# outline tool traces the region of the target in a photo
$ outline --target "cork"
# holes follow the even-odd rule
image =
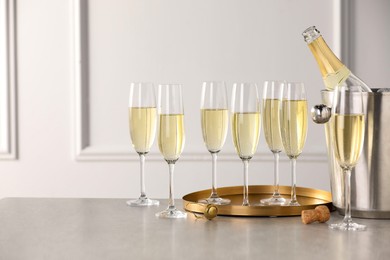
[[[309,224],[317,221],[321,223],[324,223],[330,219],[330,212],[327,206],[320,205],[322,206],[318,206],[313,210],[303,210],[301,216],[302,222],[305,224]]]

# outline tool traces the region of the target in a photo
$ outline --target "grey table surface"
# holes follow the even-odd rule
[[[308,225],[301,224],[300,217],[225,217],[219,216],[213,220],[197,219],[190,213],[187,219],[160,219],[155,217],[155,213],[167,207],[167,200],[161,200],[161,205],[145,208],[128,207],[125,203],[126,199],[68,199],[46,198],[5,198],[0,201],[0,259],[153,259],[390,259],[390,220],[377,220],[355,219],[368,226],[368,230],[363,232],[344,232],[329,230],[326,224],[317,223]],[[329,222],[336,222],[342,219],[335,211]],[[181,200],[176,200],[177,207],[181,207]]]

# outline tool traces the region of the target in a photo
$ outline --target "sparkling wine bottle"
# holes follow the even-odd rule
[[[361,89],[361,91],[368,92],[372,92],[370,88],[361,80],[352,73],[337,57],[328,46],[324,40],[322,36],[315,26],[313,26],[306,29],[302,34],[306,43],[307,43],[319,66],[320,72],[321,72],[326,89],[330,90],[334,90],[337,85],[350,86],[359,86]]]

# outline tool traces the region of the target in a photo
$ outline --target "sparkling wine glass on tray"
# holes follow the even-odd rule
[[[221,198],[217,193],[217,156],[224,144],[226,139],[228,127],[228,111],[227,90],[224,82],[219,82],[216,81],[212,82],[204,82],[202,88],[201,107],[200,105],[201,115],[201,124],[204,143],[212,157],[212,188],[210,198],[199,200],[200,203],[222,205],[230,204],[230,199]]]
[[[233,85],[231,111],[231,125],[233,141],[237,154],[243,162],[244,166],[244,175],[243,198],[242,206],[249,206],[248,187],[248,175],[249,161],[254,155],[257,149],[261,127],[260,108],[257,85],[252,83],[237,83]]]
[[[271,197],[266,199],[261,199],[260,205],[282,205],[286,203],[286,201],[279,192],[279,159],[280,153],[283,149],[283,147],[280,130],[279,112],[282,95],[282,89],[285,82],[283,81],[266,81],[264,84],[262,106],[262,124],[266,142],[269,148],[274,156],[274,191]]]
[[[297,159],[302,152],[306,140],[307,128],[307,104],[305,87],[303,83],[299,82],[289,82],[283,86],[282,99],[280,110],[280,122],[282,142],[285,152],[290,159],[291,165],[292,182],[291,193],[291,199],[287,205],[292,206],[300,206],[296,196],[296,163]]]
[[[128,113],[129,117],[129,127],[132,144],[140,159],[140,176],[141,196],[136,200],[127,201],[127,204],[131,206],[142,206],[159,205],[159,201],[150,199],[146,195],[145,188],[144,167],[146,154],[149,152],[155,138],[157,118],[155,95],[154,87],[152,83],[131,83],[130,88]]]

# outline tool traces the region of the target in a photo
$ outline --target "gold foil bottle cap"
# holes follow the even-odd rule
[[[209,204],[208,204],[205,209],[204,212],[204,216],[209,220],[211,220],[216,217],[218,213],[218,209],[215,205]]]
[[[204,205],[203,214],[203,216],[200,215],[194,212],[192,212],[196,219],[206,218],[206,219],[210,220],[214,219],[217,215],[218,213],[218,209],[216,205],[210,204],[204,204],[192,203],[188,203],[191,204]]]

